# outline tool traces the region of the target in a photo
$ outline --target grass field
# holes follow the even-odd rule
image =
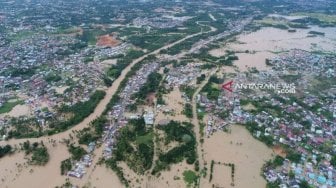
[[[30,37],[34,35],[35,34],[36,34],[35,32],[26,30],[22,30],[24,31],[20,31],[16,33],[14,33],[8,38],[13,41],[17,41],[25,39]]]
[[[296,13],[291,15],[296,16],[306,16],[308,17],[317,19],[322,22],[330,24],[335,24],[336,22],[336,15],[329,15],[321,13]]]
[[[185,171],[183,172],[184,180],[185,181],[188,186],[189,184],[189,186],[197,182],[198,177],[197,176],[195,172],[190,170]]]
[[[137,137],[136,142],[138,144],[142,144],[151,145],[152,139],[153,141],[154,134],[153,132],[149,132],[148,134],[141,136]]]
[[[15,102],[7,102],[3,104],[4,105],[0,107],[0,114],[7,113],[11,111],[15,106],[20,104],[24,104],[24,102],[22,101],[17,101]]]

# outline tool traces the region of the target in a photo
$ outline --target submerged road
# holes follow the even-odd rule
[[[13,146],[21,144],[26,141],[29,141],[30,143],[37,142],[43,142],[48,149],[48,153],[50,154],[50,161],[42,168],[33,168],[37,171],[29,176],[37,176],[45,179],[48,181],[37,181],[33,183],[37,187],[44,187],[47,185],[58,185],[65,181],[65,177],[59,175],[59,164],[61,164],[61,161],[69,157],[69,155],[65,146],[65,145],[58,143],[66,139],[69,139],[69,135],[76,131],[77,131],[89,126],[90,123],[98,117],[102,115],[107,105],[112,97],[116,92],[121,83],[125,78],[130,69],[147,57],[151,55],[155,55],[159,53],[162,49],[167,49],[184,41],[188,39],[207,32],[201,32],[190,35],[183,38],[172,43],[166,45],[152,52],[146,54],[134,60],[124,69],[119,77],[113,82],[112,86],[105,90],[106,94],[104,98],[99,102],[94,111],[94,112],[78,124],[63,132],[56,134],[48,136],[44,136],[36,138],[11,139],[7,141],[0,141],[0,145],[8,144]],[[87,169],[87,174],[81,179],[72,179],[71,181],[79,185],[83,186],[91,181],[96,170],[96,165],[100,158],[102,153],[103,147],[99,147],[93,151],[93,164]],[[14,182],[5,182],[9,185],[15,184],[15,183],[19,184],[26,181],[24,177],[20,177]],[[2,159],[5,163],[9,160],[13,161],[12,158],[7,157]],[[19,155],[19,158],[13,162],[18,162],[22,160]],[[53,167],[56,165],[58,167]],[[25,173],[29,173],[28,171]]]
[[[200,141],[202,138],[200,132],[200,124],[197,115],[197,103],[196,98],[199,93],[202,89],[208,82],[210,78],[213,74],[215,74],[218,69],[218,67],[210,73],[197,89],[193,95],[192,100],[192,110],[193,114],[192,123],[194,125],[194,129],[195,135],[197,142],[197,151],[199,162],[199,168],[201,171],[204,167],[204,163],[206,162],[204,159],[202,148],[202,144]],[[198,180],[201,181],[202,177],[201,175],[201,178]],[[200,185],[200,182],[197,183]]]

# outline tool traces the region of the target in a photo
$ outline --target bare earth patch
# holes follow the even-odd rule
[[[109,47],[113,47],[118,46],[121,42],[115,38],[114,34],[112,33],[113,34],[109,34],[103,35],[98,37],[96,45],[98,46]]]

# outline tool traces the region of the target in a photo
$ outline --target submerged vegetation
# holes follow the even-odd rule
[[[84,102],[79,102],[71,106],[62,106],[59,111],[66,116],[70,114],[70,118],[63,121],[54,120],[50,120],[51,122],[50,127],[49,125],[49,130],[43,131],[40,129],[36,119],[31,119],[30,121],[30,125],[26,122],[30,119],[22,120],[18,119],[16,125],[16,129],[11,130],[8,134],[8,138],[13,138],[39,137],[45,135],[45,134],[50,135],[66,130],[82,121],[92,113],[95,109],[99,102],[103,99],[105,95],[105,91],[100,91],[98,90],[92,94],[88,100]],[[26,126],[20,126],[24,124]],[[38,127],[36,128],[30,128],[32,127]]]
[[[146,128],[145,123],[143,119],[139,119],[137,120],[133,120],[128,123],[128,125],[121,129],[118,137],[118,141],[113,152],[112,158],[105,160],[106,165],[116,172],[120,180],[124,183],[128,182],[127,181],[124,176],[122,169],[118,166],[118,162],[125,162],[133,171],[137,173],[142,174],[151,168],[154,154],[153,130],[150,128]]]
[[[193,164],[197,161],[196,144],[196,140],[193,131],[193,125],[189,123],[185,122],[182,123],[174,121],[172,121],[168,124],[157,128],[161,130],[165,133],[164,140],[164,144],[168,144],[171,142],[175,141],[179,143],[179,145],[165,152],[160,153],[157,161],[155,161],[155,166],[153,169],[152,174],[156,174],[162,170],[166,170],[172,164],[178,163],[184,160],[189,164]]]
[[[20,104],[24,104],[24,102],[22,101],[16,101],[14,102],[8,102],[4,103],[1,107],[0,105],[0,114],[7,113],[11,111],[15,106]]]
[[[41,143],[35,142],[32,144],[31,145],[29,141],[27,141],[23,143],[21,147],[25,152],[26,155],[29,156],[28,162],[33,165],[45,165],[49,160],[49,154],[47,149],[41,141]]]

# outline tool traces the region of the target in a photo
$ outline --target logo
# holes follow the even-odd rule
[[[222,89],[224,89],[230,92],[233,92],[232,87],[233,83],[232,79],[231,81],[222,85]]]
[[[296,93],[296,87],[294,83],[289,84],[285,83],[247,83],[233,84],[233,80],[230,81],[222,85],[222,89],[231,92],[233,92],[234,88],[235,90],[237,89],[241,90],[242,89],[261,90],[271,90],[275,91],[279,94],[292,94]]]

